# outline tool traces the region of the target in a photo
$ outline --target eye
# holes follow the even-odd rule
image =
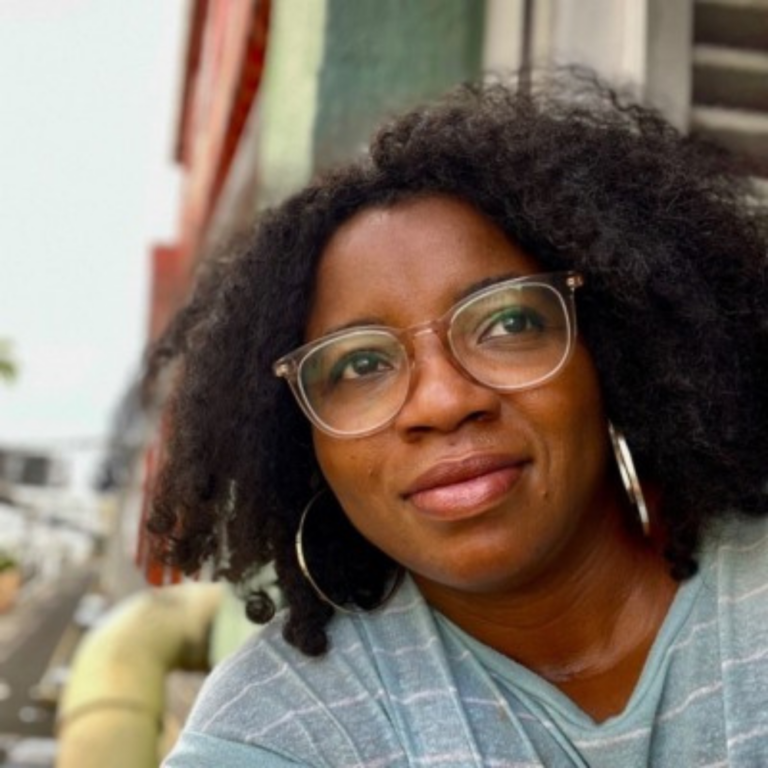
[[[483,341],[491,339],[497,339],[501,337],[518,336],[542,331],[546,327],[543,319],[535,310],[522,306],[512,306],[496,312],[486,320],[481,329],[478,340]]]
[[[377,350],[355,350],[344,355],[334,363],[330,371],[330,381],[334,384],[338,382],[359,379],[389,372],[394,369],[394,365],[387,355]]]

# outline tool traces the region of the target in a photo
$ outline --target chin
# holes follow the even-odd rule
[[[483,556],[471,558],[466,561],[446,563],[434,568],[411,569],[417,582],[425,580],[439,586],[462,592],[481,594],[512,590],[524,586],[531,579],[531,568],[521,564],[515,567],[507,549],[500,557],[489,559],[487,551]]]

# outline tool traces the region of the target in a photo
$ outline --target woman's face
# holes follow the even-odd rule
[[[425,334],[414,339],[415,362],[409,398],[393,422],[380,432],[360,438],[340,439],[314,430],[315,451],[325,477],[352,523],[372,542],[411,571],[422,585],[476,592],[517,589],[570,570],[591,552],[607,505],[615,505],[607,468],[607,429],[595,369],[588,351],[580,341],[565,368],[551,381],[523,392],[499,393],[476,383],[459,371],[435,334]],[[458,198],[434,196],[363,211],[344,224],[330,240],[321,259],[307,330],[307,341],[344,326],[373,323],[406,328],[441,316],[474,284],[495,277],[543,272],[536,260],[509,241],[495,224]]]

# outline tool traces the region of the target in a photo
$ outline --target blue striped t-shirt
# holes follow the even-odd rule
[[[166,768],[240,768],[303,765],[336,767],[400,768],[406,766],[486,766],[494,768],[570,767],[755,768],[768,765],[768,521],[739,519],[724,524],[703,549],[699,574],[681,586],[652,648],[635,691],[622,714],[597,724],[553,685],[473,639],[426,605],[414,583],[407,579],[385,609],[369,615],[335,617],[330,626],[332,650],[322,659],[307,658],[283,642],[280,617],[211,674]]]

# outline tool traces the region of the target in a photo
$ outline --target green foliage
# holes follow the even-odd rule
[[[19,563],[15,556],[8,551],[0,548],[0,573],[17,568],[19,567]]]
[[[7,339],[0,338],[0,379],[9,382],[14,381],[18,374],[18,367],[14,357],[11,342]]]

